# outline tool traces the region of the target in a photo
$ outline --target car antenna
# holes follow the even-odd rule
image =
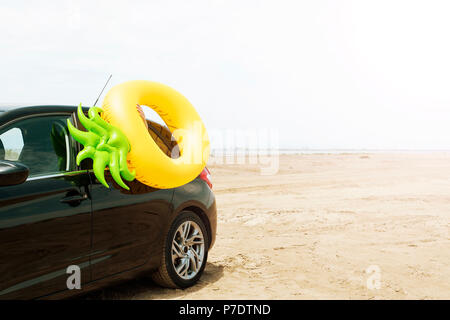
[[[93,105],[94,106],[96,106],[96,104],[98,101],[104,90],[112,77],[112,73],[107,80],[104,86],[96,100]]]

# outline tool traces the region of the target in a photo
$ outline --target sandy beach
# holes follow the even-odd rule
[[[211,169],[218,210],[218,230],[216,244],[211,251],[205,272],[197,286],[184,290],[161,289],[146,279],[132,281],[91,294],[90,298],[121,299],[450,299],[450,153],[414,153],[408,154],[333,154],[287,155],[280,156],[280,171],[274,175],[262,176],[258,165],[213,165]]]

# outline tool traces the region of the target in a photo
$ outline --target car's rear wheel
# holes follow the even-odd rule
[[[159,268],[152,276],[153,280],[161,286],[173,288],[185,288],[194,285],[198,280],[203,272],[206,264],[208,252],[208,237],[204,223],[195,213],[188,211],[184,211],[174,220],[165,238],[162,260]]]

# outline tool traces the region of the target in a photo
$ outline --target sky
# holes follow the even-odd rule
[[[255,0],[199,1],[32,1],[0,1],[0,103],[92,105],[110,73],[114,75],[109,86],[126,81],[140,79],[157,81],[173,87],[187,97],[196,108],[209,131],[259,129],[270,128],[279,132],[280,148],[345,149],[450,149],[450,43],[448,36],[450,29],[450,1],[363,1],[299,1],[259,1]]]

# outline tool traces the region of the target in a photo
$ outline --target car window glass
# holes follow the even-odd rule
[[[30,176],[73,170],[73,158],[71,146],[73,141],[68,133],[66,120],[70,117],[68,116],[47,116],[30,118],[16,122],[9,126],[0,130],[0,160],[4,160],[17,161],[26,165],[30,168]],[[2,158],[2,148],[4,153]]]
[[[11,128],[5,132],[0,135],[0,160],[4,160],[17,161],[21,152],[23,147],[23,143],[22,132],[17,128]]]

